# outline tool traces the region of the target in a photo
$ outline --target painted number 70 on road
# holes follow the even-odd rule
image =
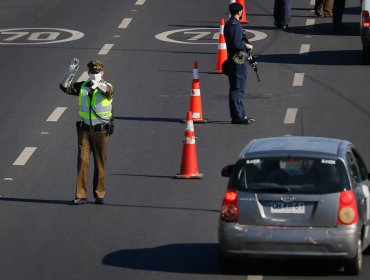
[[[187,29],[181,29],[166,31],[156,35],[155,38],[162,41],[171,43],[184,44],[218,44],[219,28],[191,28]],[[267,36],[267,34],[259,31],[247,29],[247,33],[250,41],[255,41],[265,39]]]
[[[78,31],[65,29],[47,28],[14,28],[12,29],[6,29],[0,30],[0,45],[17,45],[40,44],[44,44],[59,43],[77,40],[83,37],[84,35],[83,33]]]

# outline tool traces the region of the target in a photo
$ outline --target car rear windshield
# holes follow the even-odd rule
[[[308,194],[324,194],[338,192],[349,189],[350,187],[346,169],[342,161],[337,159],[315,158],[255,158],[253,159],[243,159],[237,162],[234,168],[230,187],[241,190],[259,193],[285,193]]]

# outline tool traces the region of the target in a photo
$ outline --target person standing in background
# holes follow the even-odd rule
[[[274,25],[278,28],[284,30],[282,31],[287,31],[289,30],[289,26],[288,26],[291,19],[291,0],[275,0],[274,5]]]
[[[344,27],[342,23],[342,19],[345,7],[346,0],[334,0],[333,9],[333,30],[334,32],[343,31]]]
[[[317,15],[319,17],[324,17],[322,16],[329,17],[333,16],[333,0],[316,0],[315,3],[314,9],[315,11],[315,15]]]

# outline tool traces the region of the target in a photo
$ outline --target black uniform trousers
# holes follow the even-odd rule
[[[244,90],[246,82],[247,74],[247,63],[241,64],[236,64],[231,59],[230,66],[230,72],[228,77],[229,81],[229,103],[230,115],[233,120],[243,119],[246,115],[246,114],[242,100],[244,94]]]
[[[274,7],[274,15],[275,25],[280,26],[288,25],[290,21],[291,17],[291,0],[275,0]]]
[[[333,9],[333,21],[334,27],[340,28],[342,25],[342,19],[345,7],[346,0],[334,0]]]

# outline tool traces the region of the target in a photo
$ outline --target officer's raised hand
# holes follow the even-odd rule
[[[72,75],[75,75],[77,72],[79,68],[79,59],[77,58],[73,58],[70,62],[69,68],[68,69],[68,73]]]
[[[77,58],[73,58],[70,62],[69,66],[63,79],[61,80],[60,85],[65,88],[69,87],[71,84],[73,79],[79,68],[79,59]]]

